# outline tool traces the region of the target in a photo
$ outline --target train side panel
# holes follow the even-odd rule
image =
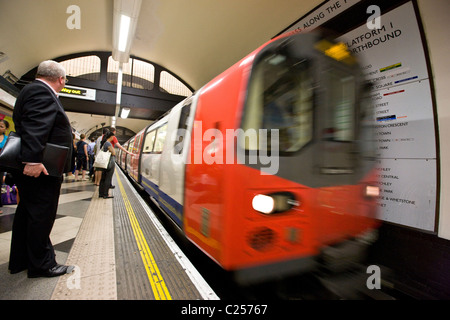
[[[185,158],[189,148],[189,141],[185,136],[189,134],[187,130],[179,130],[180,121],[185,124],[193,119],[188,117],[189,113],[183,118],[184,111],[189,110],[192,98],[188,98],[174,107],[167,115],[150,126],[146,131],[141,158],[141,172],[142,180],[141,184],[148,194],[153,198],[169,217],[181,228],[183,224],[183,206]]]
[[[173,137],[176,129],[180,106],[178,105],[172,109],[170,113],[148,128],[145,135],[143,152],[141,158],[141,165],[142,185],[147,192],[174,221],[180,226],[182,222],[182,206],[176,196],[180,191],[179,173],[182,167],[181,163],[175,164],[176,156],[172,157],[173,149]]]
[[[127,153],[120,149],[119,157],[118,162],[120,167],[125,171],[127,170],[126,165],[126,163]],[[128,141],[124,143],[123,147],[124,147],[127,151],[129,147],[129,139]]]
[[[128,171],[131,167],[131,155],[127,155],[126,159],[125,157],[125,161],[124,165],[126,169],[128,175],[129,175]],[[131,138],[130,138],[128,147],[128,151],[131,153],[133,152],[134,140],[135,142],[136,136],[135,136]]]
[[[165,138],[165,129],[167,126],[167,117],[165,117],[151,125],[143,131],[143,137],[142,150],[140,160],[140,165],[141,185],[152,198],[159,199],[159,171],[163,140],[160,139],[164,136]]]
[[[190,138],[196,106],[197,96],[195,95],[186,99],[173,108],[168,116],[167,131],[167,135],[161,157],[159,177],[160,204],[164,209],[173,219],[177,223],[179,227],[183,228],[185,173],[185,167],[190,146]]]

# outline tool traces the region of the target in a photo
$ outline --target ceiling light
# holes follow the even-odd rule
[[[122,108],[122,110],[120,116],[122,119],[126,119],[128,116],[130,112],[130,108],[127,108],[126,107]]]
[[[118,50],[125,53],[126,49],[127,41],[129,33],[131,18],[128,16],[122,14],[120,20],[120,29],[119,33]]]
[[[112,54],[113,59],[118,62],[127,63],[129,59],[133,40],[135,36],[142,0],[114,0],[112,40],[113,47]]]

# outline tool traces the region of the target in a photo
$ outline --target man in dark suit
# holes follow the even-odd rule
[[[64,68],[58,63],[54,61],[44,61],[39,66],[37,71],[36,80],[24,87],[17,98],[13,114],[16,131],[21,137],[21,161],[24,166],[23,172],[16,172],[14,177],[20,193],[20,200],[15,215],[13,225],[9,268],[12,274],[28,269],[28,277],[52,277],[72,272],[75,267],[62,265],[56,262],[54,249],[49,236],[55,221],[61,186],[63,178],[50,176],[42,162],[44,149],[47,143],[71,147],[72,141],[71,125],[56,94],[65,86],[66,76]],[[70,164],[70,151],[65,165]]]

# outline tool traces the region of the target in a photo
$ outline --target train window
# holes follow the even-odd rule
[[[155,136],[156,132],[155,130],[148,132],[146,136],[143,148],[143,152],[146,153],[152,152],[155,140]]]
[[[191,103],[188,104],[183,106],[181,110],[179,122],[178,127],[177,134],[174,146],[174,153],[177,154],[181,154],[183,150],[184,143],[184,139],[187,132],[187,129],[188,123],[187,123],[190,112]]]
[[[279,152],[296,152],[313,139],[313,94],[311,69],[309,61],[305,59],[292,58],[283,54],[268,53],[264,58],[260,59],[254,69],[249,85],[249,89],[242,126],[246,136],[240,139],[240,145],[247,150],[261,150],[265,148],[270,149],[271,138],[267,137],[266,142],[262,141],[261,129],[267,129],[269,134],[274,130],[278,130],[279,140]],[[250,131],[254,132],[258,136],[253,139],[246,133]]]
[[[154,147],[153,152],[158,153],[162,152],[166,136],[167,132],[167,124],[165,124],[157,129],[156,133],[156,137]]]

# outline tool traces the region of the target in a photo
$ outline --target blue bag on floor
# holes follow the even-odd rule
[[[1,196],[2,204],[6,205],[10,205],[17,204],[17,189],[15,185],[14,184],[11,188],[9,185],[2,185],[1,190]]]

